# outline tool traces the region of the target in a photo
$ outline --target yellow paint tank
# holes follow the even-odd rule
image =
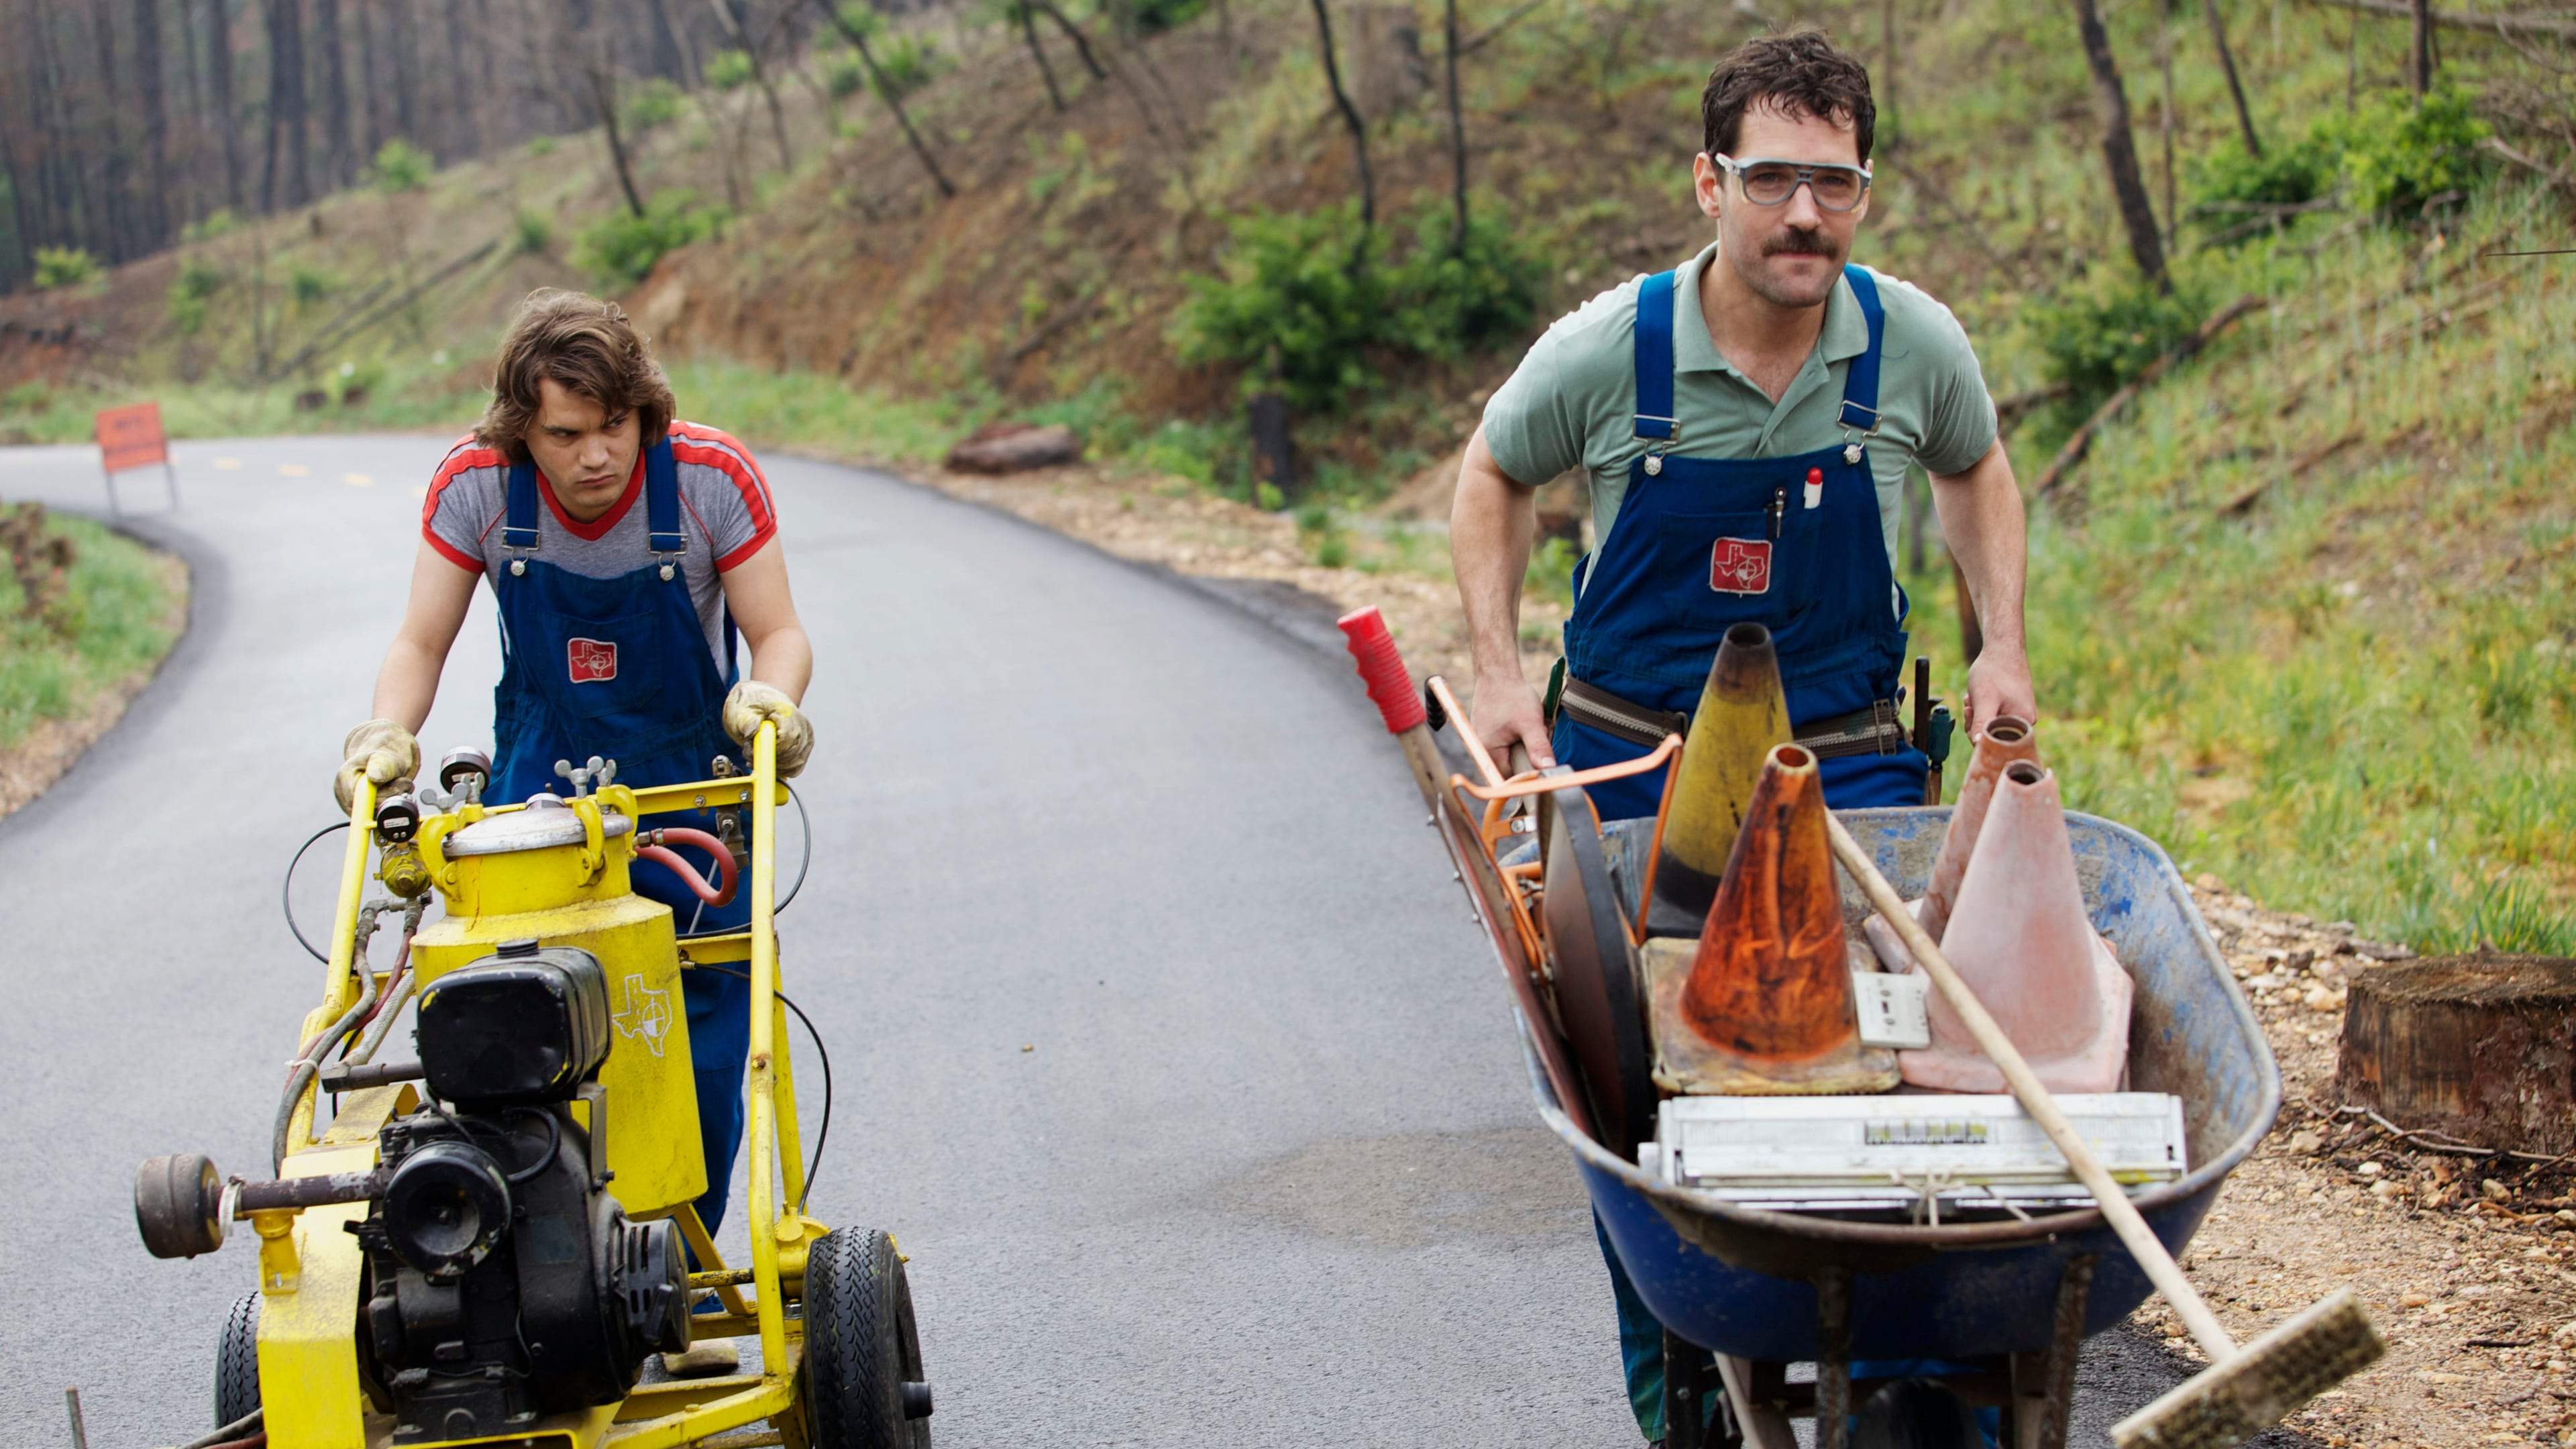
[[[489,956],[504,942],[521,939],[587,950],[600,960],[608,985],[616,1039],[599,1077],[610,1104],[606,1136],[612,1193],[632,1216],[648,1216],[690,1201],[705,1191],[693,1071],[672,914],[668,907],[633,894],[630,883],[636,801],[622,786],[569,802],[489,815],[469,810],[423,822],[423,852],[444,902],[445,915],[421,928],[412,947],[425,1001],[442,976]]]

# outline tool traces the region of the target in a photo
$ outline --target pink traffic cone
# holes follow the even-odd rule
[[[2054,776],[2033,761],[2006,764],[1994,789],[1941,951],[2052,1093],[2092,1093],[2118,1091],[2125,1065],[2132,983],[2087,917]],[[1911,1084],[1950,1091],[1992,1093],[2006,1090],[2000,1071],[1979,1050],[1937,989],[1928,1000],[1932,1046],[1900,1053],[1901,1074]]]
[[[2031,722],[2014,716],[1999,716],[1978,735],[1918,916],[1926,934],[1938,945],[1942,940],[1997,785],[2007,765],[2020,760],[2037,761],[2035,733]]]
[[[2037,761],[2035,730],[2028,720],[2009,715],[1996,717],[1977,737],[1939,850],[1936,856],[1925,896],[1910,904],[1926,933],[1937,945],[1942,939],[1997,783],[2007,766],[2018,760]],[[1864,923],[1864,934],[1889,971],[1901,972],[1913,969],[1912,957],[1893,927],[1873,912]]]

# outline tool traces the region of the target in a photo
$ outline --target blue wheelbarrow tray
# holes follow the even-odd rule
[[[1848,1285],[1848,1354],[1854,1358],[1966,1358],[2047,1351],[2061,1330],[2053,1321],[2070,1268],[2090,1258],[2090,1292],[2078,1294],[2086,1337],[2120,1321],[2152,1292],[2148,1281],[2093,1208],[2002,1220],[1928,1226],[1849,1220],[1740,1206],[1656,1180],[1603,1147],[1571,1120],[1548,1082],[1526,1016],[1520,1023],[1541,1116],[1572,1150],[1593,1205],[1645,1305],[1677,1336],[1723,1355],[1779,1364],[1819,1358],[1818,1278]],[[2152,840],[2110,821],[2070,812],[2066,817],[2090,916],[2135,979],[2129,1064],[2131,1089],[2176,1094],[2184,1103],[2189,1174],[2131,1196],[2157,1237],[2178,1255],[2213,1204],[2222,1181],[2273,1124],[2282,1092],[2277,1068],[2257,1023],[2171,861]],[[1923,892],[1950,812],[1944,807],[1837,812],[1891,883],[1908,898]],[[1651,821],[1615,823],[1606,834],[1614,859],[1642,850]],[[1869,908],[1846,879],[1843,911],[1855,924]],[[1620,870],[1624,889],[1633,891],[1634,871]]]

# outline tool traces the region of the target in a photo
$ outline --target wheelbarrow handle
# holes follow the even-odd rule
[[[1964,1024],[1977,1045],[2001,1071],[2013,1095],[2064,1156],[2077,1177],[2093,1195],[2100,1212],[2214,1364],[2235,1357],[2238,1347],[2089,1145],[2073,1127],[2017,1049],[1936,946],[1871,859],[1840,821],[1827,811],[1828,834],[1836,856],[1862,887],[1875,910],[1893,927]]]
[[[1427,808],[1437,812],[1439,794],[1449,773],[1429,730],[1428,713],[1378,607],[1371,604],[1339,618],[1338,622],[1368,693],[1388,731],[1397,737]]]

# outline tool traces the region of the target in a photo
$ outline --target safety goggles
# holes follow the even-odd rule
[[[1807,164],[1767,159],[1738,160],[1722,155],[1712,155],[1712,162],[1737,178],[1748,201],[1764,207],[1784,205],[1801,185],[1807,186],[1818,209],[1840,214],[1854,209],[1865,199],[1871,176],[1864,168],[1837,164]]]

